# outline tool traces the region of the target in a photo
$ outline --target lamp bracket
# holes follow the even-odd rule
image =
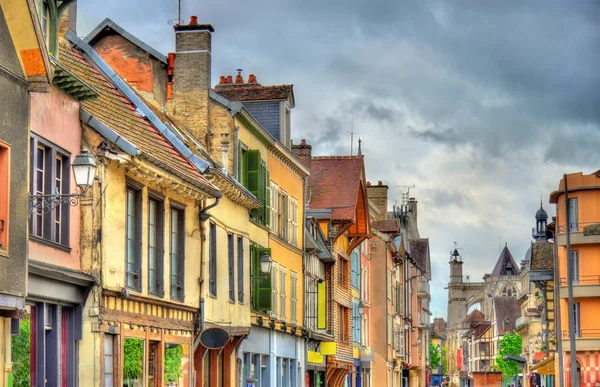
[[[42,215],[50,212],[62,204],[69,205],[73,207],[78,206],[80,198],[86,197],[88,190],[80,190],[81,193],[69,194],[61,194],[57,193],[50,195],[29,195],[29,211],[30,215]]]

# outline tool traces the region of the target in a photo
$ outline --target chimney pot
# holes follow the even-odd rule
[[[255,84],[257,83],[257,79],[255,75],[254,74],[250,74],[248,78],[248,83],[251,84]]]
[[[243,78],[241,74],[242,70],[241,69],[237,69],[238,72],[235,79],[235,84],[243,84],[244,82]]]
[[[226,78],[226,84],[232,84],[233,82],[233,77],[230,75],[229,74]]]
[[[299,144],[303,145],[306,145],[306,140],[305,139],[301,139],[301,143]]]
[[[383,185],[382,181],[378,181],[378,185],[380,186]]]
[[[371,182],[369,181],[367,181],[367,186],[371,186]]]
[[[220,75],[219,84],[224,84],[226,80],[225,76],[221,76]]]
[[[198,24],[198,20],[197,16],[191,16],[189,25],[196,25]]]

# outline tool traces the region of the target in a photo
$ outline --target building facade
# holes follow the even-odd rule
[[[600,283],[598,275],[600,271],[598,256],[600,246],[597,234],[599,215],[595,204],[600,192],[597,188],[600,177],[597,173],[587,175],[576,173],[567,175],[566,179],[561,179],[557,190],[550,195],[550,203],[556,204],[555,243],[557,256],[556,260],[558,272],[558,290],[560,323],[561,331],[556,331],[562,349],[564,385],[571,386],[571,376],[574,372],[577,385],[590,386],[600,380],[597,362],[600,345],[600,335],[594,313],[600,305]],[[568,286],[569,271],[572,279],[573,302],[572,319],[569,319]],[[577,364],[571,365],[570,355],[572,350],[570,344],[570,330],[574,331]],[[566,233],[570,233],[570,258],[567,254]],[[568,189],[568,198],[565,193],[565,184]]]

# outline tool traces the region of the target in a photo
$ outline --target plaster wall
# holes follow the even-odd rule
[[[81,126],[79,118],[80,103],[52,86],[49,93],[32,93],[31,98],[31,131],[70,153],[70,164],[75,158],[81,151]],[[80,257],[80,206],[70,207],[69,228],[69,251],[64,250],[40,243],[35,240],[29,240],[29,258],[35,260],[72,269],[79,270],[81,266]],[[77,192],[74,177],[70,170],[70,181],[71,193]]]

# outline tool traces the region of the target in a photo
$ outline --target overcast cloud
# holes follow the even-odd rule
[[[555,211],[547,202],[549,193],[555,190],[563,173],[581,171],[589,173],[600,168],[600,3],[593,1],[563,1],[331,0],[327,1],[239,0],[200,1],[182,0],[182,20],[193,14],[216,28],[213,37],[213,84],[222,75],[234,74],[236,68],[243,68],[245,74],[254,73],[262,84],[294,83],[296,107],[293,112],[293,139],[307,138],[315,154],[349,154],[352,120],[355,132],[360,133],[369,181],[381,180],[390,185],[390,205],[401,198],[402,185],[417,185],[410,193],[419,201],[419,226],[421,235],[430,238],[433,276],[432,310],[436,316],[445,316],[447,304],[448,257],[455,240],[462,249],[465,273],[475,281],[491,270],[499,254],[499,241],[507,243],[517,262],[525,255],[541,195],[550,215]],[[174,49],[174,35],[167,21],[177,17],[177,0],[78,0],[78,34],[84,36],[107,16],[164,54]]]

